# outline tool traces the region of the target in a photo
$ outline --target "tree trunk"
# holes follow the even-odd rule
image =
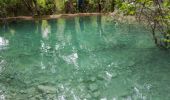
[[[84,10],[84,0],[78,0],[78,8],[79,12],[83,12]]]
[[[115,5],[115,0],[112,0],[111,5],[111,10],[112,12],[116,9],[114,9]]]
[[[31,1],[23,0],[24,5],[27,7],[28,11],[30,11],[32,15],[33,16],[34,16],[34,12],[30,4],[28,3]]]
[[[98,12],[101,12],[102,9],[101,4],[101,0],[98,0]]]
[[[38,5],[37,6],[37,1],[35,0],[33,0],[33,2],[35,6],[35,8],[37,15],[40,15],[40,11]]]
[[[65,2],[65,12],[68,13],[73,13],[74,7],[72,1],[73,0],[69,0]]]

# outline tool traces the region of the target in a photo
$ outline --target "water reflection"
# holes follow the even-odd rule
[[[77,68],[78,66],[77,60],[78,58],[78,54],[79,44],[77,38],[76,27],[77,29],[76,25],[76,21],[75,18],[68,18],[70,19],[66,19],[65,22],[65,28],[63,33],[64,37],[65,40],[63,42],[65,41],[65,48],[68,48],[67,53],[66,52],[62,52],[65,54],[62,56],[60,56],[64,59],[63,60],[70,64],[74,64]],[[65,56],[66,55],[68,56]]]
[[[42,27],[41,25],[42,36],[43,38],[48,39],[48,36],[51,32],[51,28],[47,21],[48,20],[42,20]]]
[[[9,42],[10,41],[2,37],[0,37],[0,50],[6,49],[7,45],[8,47]]]
[[[81,31],[84,31],[84,27],[85,27],[84,23],[85,19],[84,21],[85,18],[84,17],[80,17],[79,19],[79,23]]]
[[[103,33],[102,22],[102,18],[101,20],[102,16],[97,16],[97,22],[98,28],[98,32],[100,35],[101,36],[104,32]]]
[[[10,49],[4,49],[0,51],[0,88],[5,87],[2,93],[0,91],[0,99],[2,94],[7,94],[7,100],[23,99],[25,100],[29,99],[32,100],[36,99],[45,100],[49,98],[63,100],[82,100],[135,100],[139,99],[142,100],[146,99],[153,100],[161,98],[168,100],[169,86],[169,63],[167,59],[170,57],[168,53],[156,48],[146,31],[136,25],[131,25],[130,27],[134,30],[129,31],[129,25],[125,24],[119,24],[116,26],[114,22],[106,19],[106,16],[94,16],[90,17],[62,18],[61,19],[36,21],[26,21],[13,23],[9,23],[9,29],[4,33],[1,29],[0,40],[0,47],[7,47]]]
[[[51,52],[53,52],[51,50],[52,46],[49,41],[50,41],[49,38],[51,31],[51,24],[50,26],[47,20],[42,20],[41,25],[41,32],[42,36],[41,45],[40,51],[41,49],[41,55],[40,53],[41,57],[41,62],[40,63],[41,69],[46,69],[46,67],[50,66],[48,67],[52,68],[51,61],[48,61],[47,57],[46,59],[46,55],[47,55]]]

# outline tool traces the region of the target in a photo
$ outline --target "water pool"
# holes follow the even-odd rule
[[[18,21],[12,22],[5,26],[0,26],[0,100],[170,100],[170,55],[169,51],[162,50],[155,46],[150,33],[144,29],[141,25],[118,23],[110,20],[110,18],[106,16],[92,16],[90,17],[81,17],[63,18],[50,20],[28,21]]]

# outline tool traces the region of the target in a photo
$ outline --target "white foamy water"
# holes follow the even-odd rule
[[[77,68],[78,64],[77,65],[78,54],[77,53],[73,53],[67,56],[62,56],[62,57],[64,60],[65,61],[69,64],[74,64]]]
[[[2,37],[0,37],[0,50],[6,49],[6,46],[8,46],[9,42],[8,40]]]

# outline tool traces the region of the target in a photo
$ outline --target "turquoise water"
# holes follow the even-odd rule
[[[109,17],[105,16],[94,16],[90,17],[63,18],[50,20],[28,21],[22,21],[12,22],[5,26],[0,26],[0,100],[170,100],[170,55],[169,51],[161,49],[155,46],[151,36],[149,32],[145,30],[145,28],[140,25],[119,23],[114,21],[111,21]]]

